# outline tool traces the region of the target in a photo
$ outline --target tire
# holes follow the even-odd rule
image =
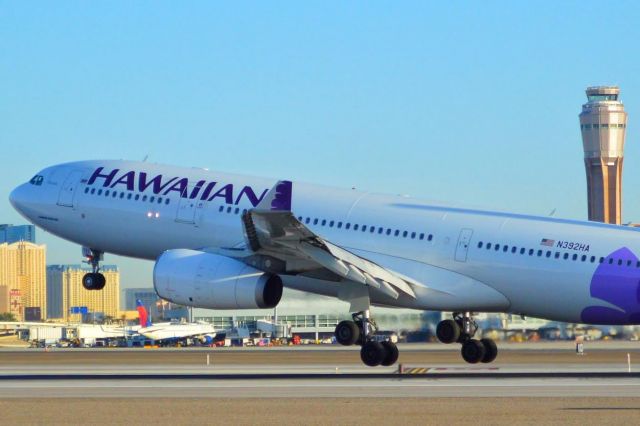
[[[483,344],[485,350],[485,354],[481,360],[482,363],[489,363],[493,362],[496,358],[498,353],[498,349],[496,343],[492,339],[484,338],[479,341]]]
[[[355,322],[346,320],[341,322],[335,327],[335,333],[336,341],[342,345],[346,346],[350,346],[356,343],[360,336],[360,331],[358,327]]]
[[[446,344],[450,344],[458,341],[461,331],[460,327],[457,322],[451,319],[447,319],[449,320],[444,320],[438,323],[436,331],[436,334],[439,341]]]
[[[373,367],[377,366],[381,364],[385,358],[387,352],[384,347],[380,342],[372,341],[368,341],[361,347],[361,361],[368,366]]]
[[[484,358],[485,354],[485,348],[483,344],[478,340],[474,339],[468,339],[462,346],[461,350],[461,354],[463,358],[466,362],[471,364],[475,364],[479,362]]]
[[[387,366],[391,366],[397,362],[399,356],[399,352],[397,346],[393,343],[389,341],[385,341],[381,343],[385,351],[385,356],[380,365]]]
[[[98,282],[98,280],[96,276],[97,274],[92,273],[88,273],[83,276],[82,281],[83,287],[87,290],[92,290],[96,289]]]
[[[101,273],[97,273],[97,282],[96,290],[101,290],[105,287],[106,283],[106,279],[104,275]]]

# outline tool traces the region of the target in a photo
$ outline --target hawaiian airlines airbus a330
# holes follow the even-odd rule
[[[587,222],[446,207],[408,198],[214,172],[208,170],[123,161],[84,161],[48,167],[10,193],[11,204],[28,220],[52,233],[81,245],[94,270],[83,278],[85,289],[98,291],[106,284],[99,270],[103,252],[154,260],[154,286],[160,297],[181,304],[214,309],[274,308],[280,301],[283,286],[338,298],[350,303],[353,321],[342,321],[335,329],[337,341],[345,345],[361,344],[361,359],[368,365],[392,365],[398,358],[397,346],[376,337],[376,326],[370,314],[370,305],[453,312],[453,317],[438,324],[437,337],[444,343],[462,343],[461,356],[470,363],[493,361],[498,352],[492,339],[474,339],[476,328],[473,312],[506,312],[563,321],[596,324],[640,324],[640,233],[634,228]]]

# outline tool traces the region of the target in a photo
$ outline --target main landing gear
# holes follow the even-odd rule
[[[457,342],[462,344],[461,351],[461,355],[466,362],[473,364],[480,362],[485,363],[493,362],[497,356],[498,350],[494,341],[486,338],[478,340],[473,338],[478,328],[470,312],[463,313],[454,313],[454,318],[441,321],[437,327],[436,333],[439,340],[443,343],[448,344]]]
[[[83,254],[86,259],[86,262],[92,267],[92,272],[85,274],[82,279],[83,287],[87,290],[102,290],[106,284],[106,280],[103,274],[99,272],[100,268],[99,262],[103,259],[103,252],[96,250],[83,247]]]
[[[346,346],[357,344],[361,346],[360,356],[363,362],[369,366],[391,366],[397,361],[399,354],[397,346],[393,343],[387,340],[380,339],[380,336],[376,336],[377,327],[374,321],[370,317],[370,312],[368,309],[364,311],[352,314],[353,321],[346,320],[341,322],[336,326],[335,335],[337,342]]]

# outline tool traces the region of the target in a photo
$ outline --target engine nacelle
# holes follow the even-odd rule
[[[167,250],[157,260],[153,272],[155,290],[161,298],[183,305],[213,309],[241,309],[274,308],[280,301],[283,289],[282,281],[279,276],[263,272],[231,258],[219,255],[186,249]]]

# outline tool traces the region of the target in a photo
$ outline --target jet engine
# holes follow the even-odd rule
[[[162,298],[178,304],[211,309],[241,309],[274,308],[280,301],[283,289],[282,281],[279,276],[263,272],[229,257],[187,249],[167,250],[157,259],[153,274],[155,291]]]

